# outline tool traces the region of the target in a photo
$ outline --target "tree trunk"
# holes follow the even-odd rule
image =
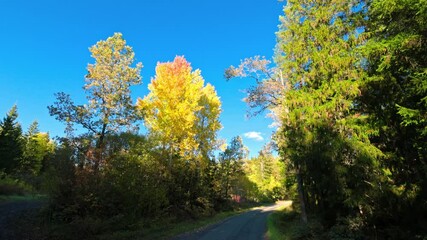
[[[95,155],[94,169],[96,173],[99,169],[99,166],[102,164],[103,160],[103,153],[104,141],[107,125],[108,124],[104,123],[99,137],[96,144]]]
[[[307,223],[308,221],[306,209],[306,204],[305,202],[303,184],[301,170],[299,166],[298,168],[297,179],[297,183],[298,195],[300,203],[301,211],[301,218],[304,223]]]

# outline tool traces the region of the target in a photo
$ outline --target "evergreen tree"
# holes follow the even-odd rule
[[[386,174],[387,187],[383,188],[380,205],[376,214],[376,223],[388,228],[395,224],[401,228],[410,228],[425,232],[425,227],[427,208],[427,101],[427,2],[422,0],[371,0],[369,12],[369,20],[365,30],[370,38],[363,50],[367,61],[365,65],[368,75],[362,89],[362,96],[358,105],[363,113],[370,116],[369,120],[372,126],[378,131],[378,135],[372,138],[372,142],[386,154],[381,166]]]
[[[20,124],[16,121],[18,116],[17,107],[18,106],[14,105],[0,124],[0,170],[3,170],[5,173],[10,174],[14,173],[18,170],[23,154],[23,150],[24,142],[22,134],[22,130]]]
[[[228,199],[232,193],[234,194],[238,194],[240,190],[236,183],[239,177],[239,175],[243,174],[243,159],[247,157],[248,152],[246,148],[243,144],[242,138],[239,136],[233,138],[230,142],[230,144],[224,151],[220,153],[219,160],[220,186],[221,184],[221,197],[224,199]]]
[[[286,83],[282,100],[281,123],[277,136],[281,154],[289,157],[297,174],[297,180],[303,220],[307,222],[306,210],[319,214],[326,224],[333,224],[338,216],[353,214],[365,217],[370,211],[369,200],[376,184],[377,159],[381,152],[369,143],[369,130],[364,122],[366,118],[355,111],[355,99],[360,94],[359,85],[364,73],[360,67],[360,58],[355,50],[362,44],[364,39],[358,32],[362,26],[365,10],[363,1],[354,0],[350,1],[338,0],[309,0],[305,1],[289,0],[284,10],[285,15],[280,18],[281,22],[278,38],[276,61]]]

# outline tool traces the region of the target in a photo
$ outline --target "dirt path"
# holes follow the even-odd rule
[[[267,228],[266,224],[268,215],[280,207],[288,205],[290,202],[281,202],[274,205],[265,207],[261,207],[230,218],[218,224],[209,227],[199,232],[188,233],[174,238],[174,240],[191,240],[195,239],[206,240],[259,240],[265,239]]]
[[[0,239],[4,240],[11,239],[16,239],[16,232],[15,234],[16,229],[20,229],[24,226],[15,226],[15,224],[21,222],[16,220],[22,217],[28,217],[28,214],[31,214],[40,209],[45,205],[45,201],[39,200],[19,200],[21,201],[7,202],[0,203]]]

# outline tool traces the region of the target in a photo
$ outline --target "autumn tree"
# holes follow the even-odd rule
[[[14,105],[0,123],[0,171],[3,171],[8,174],[15,173],[19,168],[23,153],[24,141],[22,134],[22,129],[20,125],[17,121],[18,114],[16,105]]]
[[[88,155],[94,163],[95,169],[103,159],[103,151],[106,135],[110,133],[116,133],[126,128],[130,129],[135,121],[134,107],[131,98],[130,87],[141,83],[140,71],[142,67],[141,62],[133,66],[135,55],[131,47],[127,45],[121,33],[116,33],[111,37],[100,41],[90,48],[91,56],[95,59],[95,63],[87,66],[88,73],[85,77],[87,83],[82,87],[85,90],[88,103],[83,105],[75,105],[70,96],[62,92],[56,94],[57,100],[53,105],[48,107],[50,114],[60,121],[66,123],[67,127],[66,131],[72,136],[75,125],[79,125],[88,131],[90,135],[94,136],[95,146],[95,152]]]
[[[221,127],[219,118],[221,103],[212,85],[208,84],[204,87],[204,81],[199,70],[192,71],[192,67],[184,57],[176,57],[173,62],[159,63],[156,68],[156,75],[148,86],[150,93],[142,99],[138,98],[137,107],[140,111],[151,134],[158,136],[163,148],[170,160],[176,155],[186,159],[197,159],[196,164],[206,165],[210,152],[215,149],[217,132]]]

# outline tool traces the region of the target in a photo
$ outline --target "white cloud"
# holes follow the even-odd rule
[[[253,132],[249,132],[242,134],[247,138],[252,139],[256,141],[262,141],[265,139],[261,136],[261,132],[257,132],[251,131]]]

